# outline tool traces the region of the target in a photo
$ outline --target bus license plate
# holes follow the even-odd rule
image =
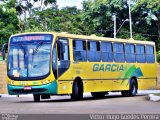
[[[23,88],[25,89],[23,90],[31,90],[32,88],[33,87],[27,86]]]

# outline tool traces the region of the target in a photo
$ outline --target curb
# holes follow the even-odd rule
[[[0,94],[0,98],[7,97],[17,97],[15,95],[11,96],[13,95],[4,94]]]
[[[0,98],[4,98],[17,97],[28,97],[33,96],[31,94],[25,95],[14,95],[4,94],[0,94]]]
[[[155,95],[153,94],[149,94],[148,96],[150,101],[154,101],[155,102],[160,101],[160,96]]]

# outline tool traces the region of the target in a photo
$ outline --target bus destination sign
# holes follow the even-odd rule
[[[31,41],[36,41],[39,40],[37,41],[41,40],[45,40],[46,41],[51,40],[51,35],[25,35],[23,36],[16,36],[11,38],[11,42],[13,43],[18,42]]]

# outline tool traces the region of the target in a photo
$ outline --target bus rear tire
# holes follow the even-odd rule
[[[107,92],[91,92],[91,95],[95,98],[102,98],[107,94],[109,93]]]
[[[131,79],[129,90],[125,91],[121,91],[122,96],[128,96],[126,97],[135,96],[137,94],[137,90],[138,90],[137,84],[135,79]]]
[[[80,81],[75,81],[73,84],[72,92],[71,96],[71,100],[75,100],[74,101],[83,99],[83,83],[82,85]]]
[[[33,94],[34,102],[39,102],[40,100],[40,95],[38,94]]]

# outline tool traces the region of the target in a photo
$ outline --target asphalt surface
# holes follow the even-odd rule
[[[13,114],[95,114],[100,114],[98,113],[104,114],[108,114],[112,113],[116,114],[120,113],[132,113],[130,114],[142,113],[146,114],[151,113],[160,113],[160,102],[153,102],[148,100],[148,97],[146,93],[141,93],[134,97],[122,97],[120,93],[116,94],[107,95],[105,98],[101,99],[95,99],[88,93],[84,95],[84,99],[80,101],[72,101],[70,100],[70,96],[52,96],[51,99],[43,100],[37,103],[33,101],[33,97],[30,95],[25,96],[25,95],[18,97],[2,96],[0,99],[0,114],[8,113]]]

